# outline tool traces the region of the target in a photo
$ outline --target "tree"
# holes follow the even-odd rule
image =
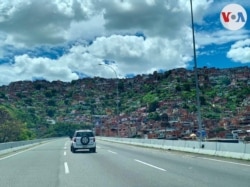
[[[31,135],[32,134],[28,135],[30,133],[27,129],[24,124],[17,120],[13,120],[7,120],[3,123],[1,123],[0,128],[0,143],[12,141],[16,141],[25,139],[29,139]]]
[[[169,74],[170,76],[172,71],[170,69],[168,72],[167,70],[164,74],[164,77],[167,78],[169,77]]]
[[[151,112],[150,114],[149,112],[148,118],[152,120],[159,121],[160,119],[160,117],[158,113],[156,112]]]
[[[125,90],[124,83],[120,81],[118,83],[118,87],[119,93],[122,92],[126,91]]]
[[[169,118],[167,113],[163,113],[160,117],[161,117],[161,127],[167,128],[166,127],[170,126],[169,122]]]
[[[156,95],[149,93],[147,93],[142,99],[143,102],[148,104],[154,102],[156,99],[157,98]]]
[[[186,91],[190,92],[191,88],[189,83],[185,83],[183,86],[185,91]]]
[[[0,98],[6,99],[7,98],[5,94],[5,93],[0,92]]]
[[[167,113],[163,113],[161,116],[161,120],[164,121],[168,121],[168,114]]]
[[[35,82],[34,84],[34,88],[37,90],[41,90],[42,86],[42,84],[40,83]]]
[[[229,78],[227,77],[226,77],[222,79],[222,84],[226,85],[226,86],[230,84],[231,82]]]
[[[170,126],[169,122],[165,121],[162,121],[161,123],[161,127],[165,128],[166,129],[167,127],[171,127]]]
[[[54,99],[50,99],[48,102],[48,105],[51,106],[56,106],[56,101]]]
[[[200,96],[200,104],[202,105],[206,105],[206,100],[204,96]]]
[[[48,108],[50,109],[46,109],[48,110],[46,111],[48,116],[50,117],[54,117],[55,113],[55,110],[52,108]]]
[[[181,89],[180,85],[177,85],[175,88],[176,91],[179,92],[181,91]]]
[[[33,103],[33,102],[32,98],[28,98],[24,99],[25,104],[30,105],[34,104]]]
[[[156,110],[159,106],[159,102],[158,101],[154,101],[149,104],[148,112],[155,112]]]
[[[52,90],[46,90],[44,93],[44,94],[47,98],[54,97],[56,96],[57,92],[55,89],[50,89]]]

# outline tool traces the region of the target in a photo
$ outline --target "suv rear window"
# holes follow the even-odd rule
[[[93,132],[77,132],[76,135],[76,137],[88,136],[89,137],[94,137],[94,136]]]

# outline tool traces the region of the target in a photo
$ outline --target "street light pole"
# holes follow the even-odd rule
[[[198,138],[200,138],[199,143],[200,141],[200,146],[201,148],[202,132],[202,126],[201,117],[200,100],[200,94],[198,82],[198,76],[197,63],[196,52],[195,39],[194,28],[193,11],[192,0],[190,0],[191,14],[192,31],[193,45],[194,64],[195,77],[196,91],[196,100],[197,104],[198,120],[198,124],[200,133],[200,137]]]
[[[101,64],[101,63],[98,65],[105,65],[105,66],[110,68],[114,73],[116,77],[117,81],[116,92],[116,113],[118,118],[118,122],[119,124],[119,91],[118,87],[119,85],[117,73],[113,67],[106,64]],[[119,127],[118,129],[118,138],[119,136]],[[118,128],[118,124],[117,125]]]

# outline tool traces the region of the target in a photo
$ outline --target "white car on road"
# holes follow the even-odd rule
[[[76,130],[72,138],[71,148],[71,152],[75,153],[77,149],[89,149],[90,152],[96,152],[96,145],[95,136],[93,132],[94,131],[88,130]]]

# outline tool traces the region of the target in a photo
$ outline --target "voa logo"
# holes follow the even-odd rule
[[[222,24],[226,29],[233,30],[238,30],[240,29],[246,24],[247,20],[247,15],[246,11],[241,5],[235,4],[230,4],[226,6],[222,9],[220,16],[220,20]]]

